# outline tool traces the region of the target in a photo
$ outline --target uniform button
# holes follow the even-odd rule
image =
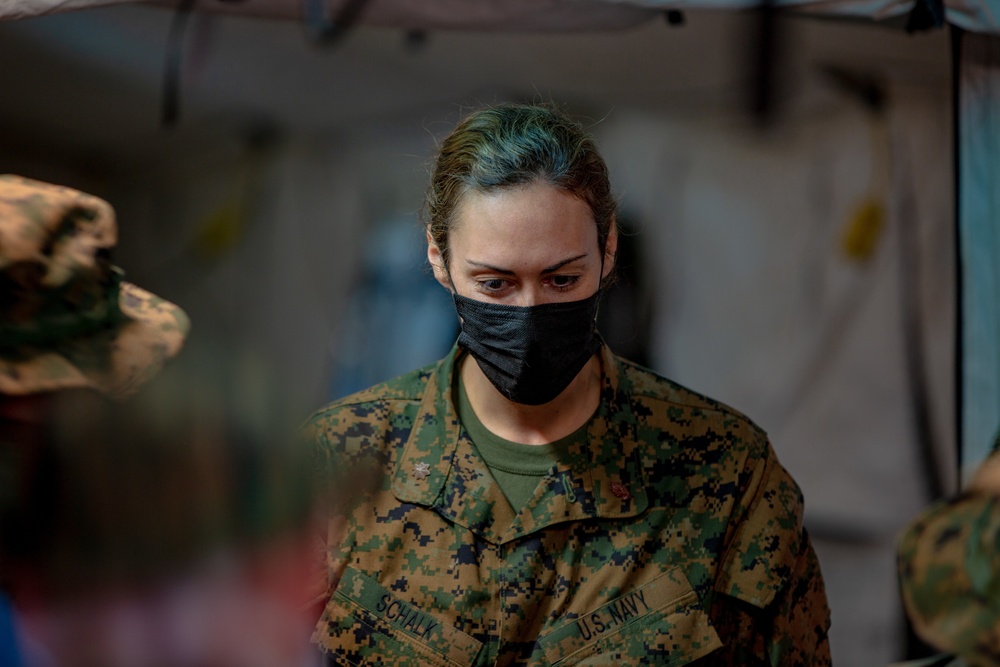
[[[618,483],[612,483],[610,488],[613,495],[623,501],[631,499],[631,494],[629,490],[622,484]]]

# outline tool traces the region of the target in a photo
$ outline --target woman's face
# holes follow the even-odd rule
[[[500,189],[488,193],[470,192],[464,195],[456,210],[455,220],[449,235],[450,265],[445,269],[439,248],[428,238],[428,257],[438,281],[450,290],[452,280],[459,295],[478,300],[518,306],[530,306],[547,303],[575,301],[593,296],[602,278],[611,271],[618,238],[613,227],[607,241],[602,276],[596,224],[587,203],[569,193],[537,180],[527,185]]]

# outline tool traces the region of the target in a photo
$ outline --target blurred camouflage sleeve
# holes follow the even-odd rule
[[[343,572],[350,546],[345,541],[349,516],[353,508],[365,501],[383,482],[382,462],[373,457],[374,450],[345,449],[342,442],[331,443],[327,436],[330,430],[342,425],[338,417],[321,412],[310,417],[303,427],[303,437],[311,444],[317,485],[320,490],[322,520],[318,522],[313,533],[314,554],[312,563],[314,596],[310,603],[310,609],[315,609],[318,619],[336,587]]]
[[[334,509],[332,501],[332,493],[329,488],[330,481],[331,455],[328,447],[322,446],[326,443],[322,433],[317,432],[315,425],[311,420],[303,427],[303,436],[306,442],[316,443],[312,448],[312,454],[314,458],[313,469],[318,481],[318,487],[322,490],[319,510],[320,520],[315,523],[310,537],[312,549],[312,558],[310,564],[310,577],[313,582],[308,607],[319,618],[333,588],[329,575],[328,560],[328,549],[331,521]]]
[[[1000,460],[995,453],[980,472],[970,492],[949,501],[937,503],[920,515],[902,534],[898,546],[898,560],[901,591],[904,605],[918,635],[935,647],[956,653],[972,665],[996,665],[1000,659],[1000,493],[990,487],[990,477]]]

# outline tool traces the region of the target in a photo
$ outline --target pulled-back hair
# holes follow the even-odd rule
[[[483,193],[540,181],[572,194],[588,204],[597,227],[599,248],[603,254],[616,215],[617,203],[612,194],[607,167],[593,140],[580,125],[558,110],[548,105],[504,104],[474,111],[463,119],[441,144],[426,197],[427,228],[447,267],[449,259],[449,234],[454,224],[455,214],[463,196],[470,191]]]

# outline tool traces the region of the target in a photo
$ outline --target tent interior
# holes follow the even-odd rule
[[[219,338],[259,351],[273,361],[289,386],[308,394],[317,407],[329,399],[434,360],[452,345],[457,323],[449,300],[426,269],[420,211],[436,141],[470,108],[505,100],[552,101],[582,121],[598,140],[620,200],[625,237],[619,282],[607,300],[602,326],[611,346],[672,379],[745,412],[764,428],[805,495],[806,521],[820,558],[832,610],[831,647],[837,665],[885,665],[907,655],[907,635],[896,586],[894,541],[899,529],[933,498],[958,488],[955,371],[957,292],[952,34],[942,29],[908,33],[892,22],[779,12],[767,25],[771,39],[761,43],[761,12],[725,9],[627,10],[574,25],[386,25],[362,21],[334,39],[323,40],[304,21],[123,5],[0,22],[0,171],[69,185],[108,199],[116,209],[121,233],[115,260],[136,283],[182,306],[193,320],[192,340]]]

